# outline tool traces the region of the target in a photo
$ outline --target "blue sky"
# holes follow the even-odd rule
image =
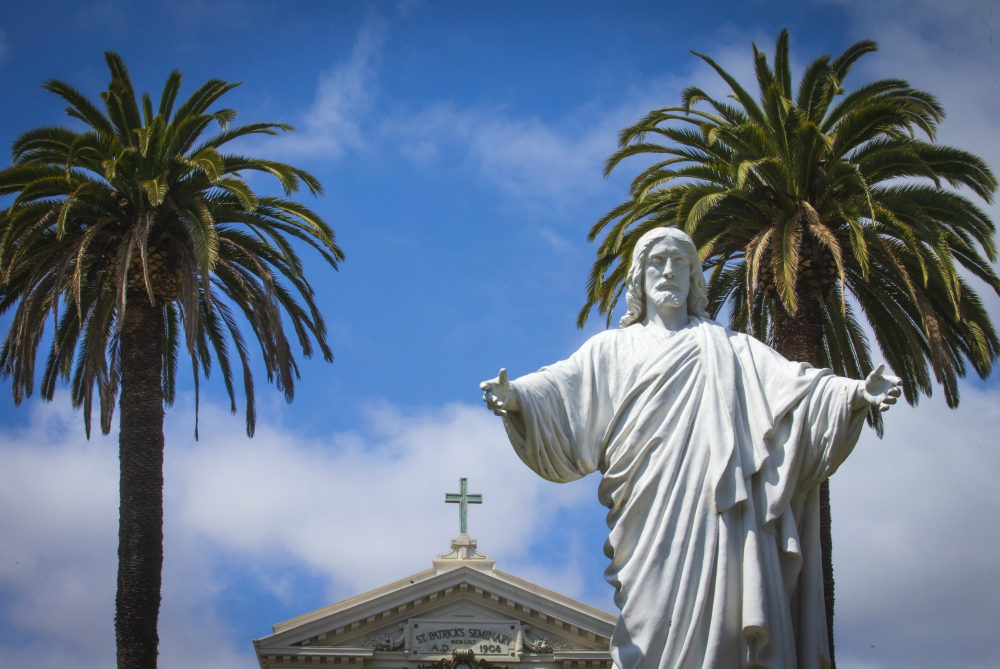
[[[348,258],[338,273],[309,258],[308,269],[329,325],[335,363],[306,362],[291,406],[258,376],[261,428],[252,442],[243,436],[243,417],[229,417],[217,378],[206,385],[201,441],[195,444],[189,378],[168,417],[166,543],[161,665],[255,666],[249,639],[267,634],[269,625],[427,567],[457,531],[454,509],[440,502],[464,475],[487,502],[471,511],[470,530],[501,568],[610,610],[610,588],[602,581],[604,524],[594,479],[561,487],[540,481],[515,459],[495,418],[479,406],[477,384],[505,365],[514,377],[566,356],[603,325],[596,318],[582,333],[573,326],[594,249],[584,239],[588,226],[623,197],[633,166],[604,180],[599,173],[619,130],[653,108],[676,103],[681,89],[693,83],[721,93],[717,78],[687,50],[709,53],[748,82],[750,42],[769,49],[782,26],[790,30],[795,65],[873,37],[883,49],[862,61],[848,85],[886,76],[902,77],[939,95],[949,113],[940,137],[1000,165],[999,13],[987,2],[830,2],[653,3],[245,2],[0,2],[0,146],[37,124],[68,123],[59,100],[39,87],[46,78],[63,79],[95,97],[108,81],[101,52],[114,49],[128,61],[136,87],[157,96],[170,69],[182,69],[187,93],[210,76],[245,83],[223,99],[243,120],[291,122],[298,132],[238,147],[304,167],[320,177],[327,194],[309,203],[331,223]],[[999,497],[994,491],[1000,460],[991,443],[1000,424],[1000,386],[994,381],[963,383],[963,408],[951,413],[936,398],[889,414],[887,436],[881,443],[867,434],[833,481],[838,600],[838,659],[842,667],[938,666],[977,667],[1000,663],[992,622],[1000,615]],[[86,439],[62,392],[50,407],[31,400],[16,410],[5,391],[0,394],[0,665],[112,667],[117,494],[116,437]],[[987,302],[1000,319],[1000,299]]]

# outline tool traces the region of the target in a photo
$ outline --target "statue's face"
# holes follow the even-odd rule
[[[690,288],[690,262],[684,249],[674,239],[666,238],[658,241],[652,246],[648,254],[644,268],[644,284],[647,300],[659,307],[680,307],[685,305]]]

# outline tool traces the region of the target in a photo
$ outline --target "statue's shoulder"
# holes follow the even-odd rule
[[[633,325],[626,328],[607,329],[596,334],[589,338],[585,344],[585,346],[601,348],[617,345],[623,341],[628,339],[634,336],[635,332],[634,328],[642,326],[638,325]]]
[[[721,323],[715,320],[705,317],[691,317],[696,327],[709,329],[718,335],[724,335],[730,339],[733,344],[745,344],[748,337],[753,338],[744,333],[732,330]]]
[[[580,352],[587,351],[593,353],[601,352],[613,355],[617,352],[621,352],[625,348],[631,348],[636,338],[642,336],[643,328],[639,323],[623,328],[615,328],[602,331],[589,338],[580,348]]]
[[[776,351],[765,343],[748,333],[731,330],[724,325],[716,321],[708,319],[701,319],[699,325],[703,327],[718,328],[717,332],[724,332],[730,343],[738,352],[745,352],[755,355],[778,355]]]
[[[772,347],[748,333],[732,331],[727,329],[726,331],[737,354],[743,356],[747,355],[753,358],[757,363],[770,362],[780,364],[788,363],[786,359]]]

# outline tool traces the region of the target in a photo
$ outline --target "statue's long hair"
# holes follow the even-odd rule
[[[708,305],[707,286],[697,249],[691,237],[677,228],[666,228],[660,227],[645,233],[637,242],[633,251],[630,269],[626,279],[626,293],[627,313],[620,319],[619,326],[624,328],[644,320],[646,313],[646,297],[644,285],[644,266],[651,247],[661,239],[671,238],[687,253],[691,273],[689,294],[686,301],[689,314],[701,318],[710,318],[706,311]]]

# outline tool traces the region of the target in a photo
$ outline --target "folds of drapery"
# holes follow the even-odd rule
[[[565,482],[602,470],[601,501],[609,508],[608,571],[622,615],[612,641],[612,653],[621,669],[757,666],[820,669],[828,658],[819,547],[817,487],[848,455],[861,429],[864,413],[850,411],[856,382],[789,361],[750,337],[730,332],[714,322],[694,319],[684,330],[656,335],[640,326],[597,334],[570,358],[512,382],[522,410],[504,421],[518,457],[547,480]]]

